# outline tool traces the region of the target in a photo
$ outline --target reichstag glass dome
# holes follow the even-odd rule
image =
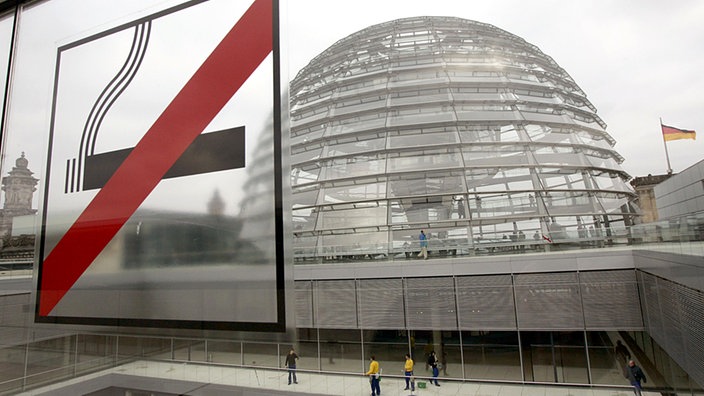
[[[525,251],[603,245],[624,234],[636,213],[630,202],[635,195],[627,183],[630,176],[619,166],[623,159],[613,148],[615,142],[584,93],[563,68],[533,44],[491,25],[452,17],[414,17],[374,25],[340,40],[315,58],[297,74],[291,85],[291,153],[295,260],[383,259],[417,257],[420,229],[428,236],[430,257],[512,250]]]

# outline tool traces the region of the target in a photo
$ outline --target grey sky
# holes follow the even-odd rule
[[[491,24],[523,38],[551,57],[570,74],[598,110],[598,114],[608,125],[607,131],[618,141],[615,148],[625,159],[623,167],[632,177],[666,173],[667,168],[659,118],[666,124],[698,131],[698,139],[672,141],[667,143],[673,172],[679,172],[704,158],[704,80],[702,76],[704,65],[704,2],[693,0],[669,2],[654,0],[571,1],[547,0],[502,0],[486,1],[464,0],[400,1],[360,0],[352,2],[332,2],[324,0],[296,0],[287,3],[284,12],[288,23],[289,67],[291,78],[315,56],[343,37],[371,25],[399,18],[424,15],[453,16]]]
[[[668,144],[673,171],[679,172],[704,158],[704,115],[702,111],[704,82],[700,75],[704,67],[704,26],[704,2],[693,0],[666,2],[655,0],[566,1],[550,0],[496,0],[491,2],[470,0],[403,1],[399,0],[340,2],[317,0],[282,0],[282,44],[288,56],[284,58],[290,79],[314,57],[337,41],[368,26],[399,18],[423,15],[455,16],[491,24],[524,38],[550,56],[569,73],[584,91],[608,126],[607,130],[617,141],[616,150],[625,158],[624,169],[633,176],[665,173],[667,167],[659,123],[660,116],[666,124],[699,131],[699,139],[673,141]],[[15,84],[5,143],[5,172],[9,171],[16,158],[24,151],[36,176],[44,180],[46,143],[56,47],[181,2],[177,0],[131,0],[118,3],[107,1],[52,0],[30,9],[22,20],[25,29],[21,33]],[[203,18],[192,18],[188,30],[189,37],[201,37],[194,32],[212,25],[214,21],[204,25]],[[225,19],[227,27],[234,22],[236,12],[218,13],[218,20]],[[213,0],[204,6],[233,5],[229,0]],[[235,197],[228,201],[230,210],[236,209]],[[59,10],[65,14],[61,19],[55,17]],[[0,32],[9,38],[9,28]],[[6,21],[0,28],[10,26]]]
[[[33,207],[40,207],[46,183],[50,184],[51,205],[58,208],[71,207],[82,210],[95,192],[63,194],[66,161],[77,155],[82,129],[93,103],[128,56],[132,30],[113,34],[62,52],[56,115],[52,121],[51,110],[57,47],[68,44],[183,2],[179,0],[133,0],[117,3],[106,1],[97,2],[86,0],[52,0],[27,9],[22,15],[8,120],[4,144],[5,166],[7,173],[21,152],[26,152],[30,168],[40,180]],[[136,76],[107,112],[96,140],[96,153],[131,147],[135,145],[170,101],[249,6],[248,1],[212,0],[154,21],[147,53]],[[222,172],[164,181],[153,191],[145,205],[159,206],[164,209],[204,212],[216,189],[225,198],[226,212],[232,214],[239,212],[243,181],[248,177],[244,168],[228,171],[228,177],[222,178]],[[271,117],[271,58],[270,56],[206,128],[207,132],[243,125],[248,126],[246,147],[251,151],[256,147],[261,129]],[[50,125],[54,124],[54,138],[52,142],[51,177],[45,174]],[[11,24],[11,18],[2,21],[1,28]],[[80,194],[85,203],[75,206]],[[2,32],[9,41],[9,28]]]

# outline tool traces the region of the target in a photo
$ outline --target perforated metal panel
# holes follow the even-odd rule
[[[579,276],[582,293],[582,302],[584,310],[585,324],[587,330],[600,330],[604,329],[623,330],[628,329],[643,330],[643,323],[635,270],[615,270],[613,271],[598,271],[580,272]]]
[[[664,332],[666,337],[665,347],[669,354],[676,356],[684,356],[684,343],[681,331],[681,322],[679,312],[678,290],[678,285],[672,283],[661,279],[657,279],[664,328]]]
[[[579,287],[576,272],[564,273],[518,274],[514,276],[518,322],[519,328],[540,330],[549,329],[583,329],[583,317]]]
[[[313,327],[313,306],[312,283],[311,281],[295,281],[295,317],[296,327],[303,328],[308,328]]]
[[[645,272],[639,272],[642,292],[641,301],[645,302],[644,314],[649,334],[698,384],[704,384],[704,293],[653,275]]]
[[[314,323],[317,327],[324,328],[358,328],[356,301],[355,280],[331,280],[329,281],[315,281],[313,291],[315,312]]]
[[[662,316],[660,307],[657,282],[656,281],[657,278],[647,273],[639,272],[641,280],[641,301],[643,305],[644,319],[649,333],[657,342],[664,341],[665,337],[662,320]]]
[[[516,330],[516,320],[512,281],[511,275],[489,275],[487,276],[466,276],[456,278],[459,328],[463,330]]]
[[[427,329],[448,330],[457,329],[457,323],[455,294],[453,278],[449,277],[444,277],[440,278],[412,278],[406,279],[406,310],[407,324],[408,328],[422,330]]]
[[[404,318],[403,289],[403,283],[401,278],[393,279],[368,279],[360,280],[358,285],[359,317],[360,327],[367,329],[401,329],[405,328]]]
[[[704,384],[704,293],[688,288],[684,287],[680,289],[680,310],[682,321],[682,333],[685,340],[686,358],[687,363],[684,365],[699,384]]]

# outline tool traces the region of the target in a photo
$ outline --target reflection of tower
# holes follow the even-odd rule
[[[225,203],[223,199],[220,194],[219,190],[215,190],[211,199],[208,203],[207,210],[208,210],[208,214],[213,215],[220,216],[224,215]]]
[[[244,196],[240,204],[239,218],[242,222],[243,227],[240,236],[241,240],[249,242],[254,249],[250,252],[245,251],[241,253],[241,259],[246,257],[255,262],[262,259],[269,260],[273,258],[275,251],[272,247],[271,241],[276,240],[275,218],[270,214],[275,210],[274,154],[274,138],[272,133],[267,132],[274,128],[272,122],[264,125],[264,132],[259,134],[256,144],[248,158],[248,163],[246,168],[247,178],[243,185]]]
[[[5,193],[5,200],[2,211],[0,214],[0,237],[4,237],[11,234],[13,218],[19,216],[35,214],[37,210],[31,208],[33,197],[38,180],[32,176],[34,174],[28,168],[28,162],[23,152],[20,158],[17,159],[13,168],[9,173],[9,176],[2,177],[2,189]]]

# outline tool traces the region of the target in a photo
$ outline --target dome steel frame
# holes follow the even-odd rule
[[[301,70],[291,84],[291,175],[295,256],[297,261],[405,257],[420,250],[418,235],[421,229],[430,235],[429,250],[435,254],[474,254],[501,246],[507,239],[513,242],[511,249],[553,248],[559,244],[600,245],[626,232],[638,210],[630,203],[635,196],[627,182],[631,177],[620,167],[623,159],[613,148],[615,141],[585,94],[563,68],[536,47],[517,36],[488,24],[450,17],[417,17],[395,20],[366,28],[336,42]]]

